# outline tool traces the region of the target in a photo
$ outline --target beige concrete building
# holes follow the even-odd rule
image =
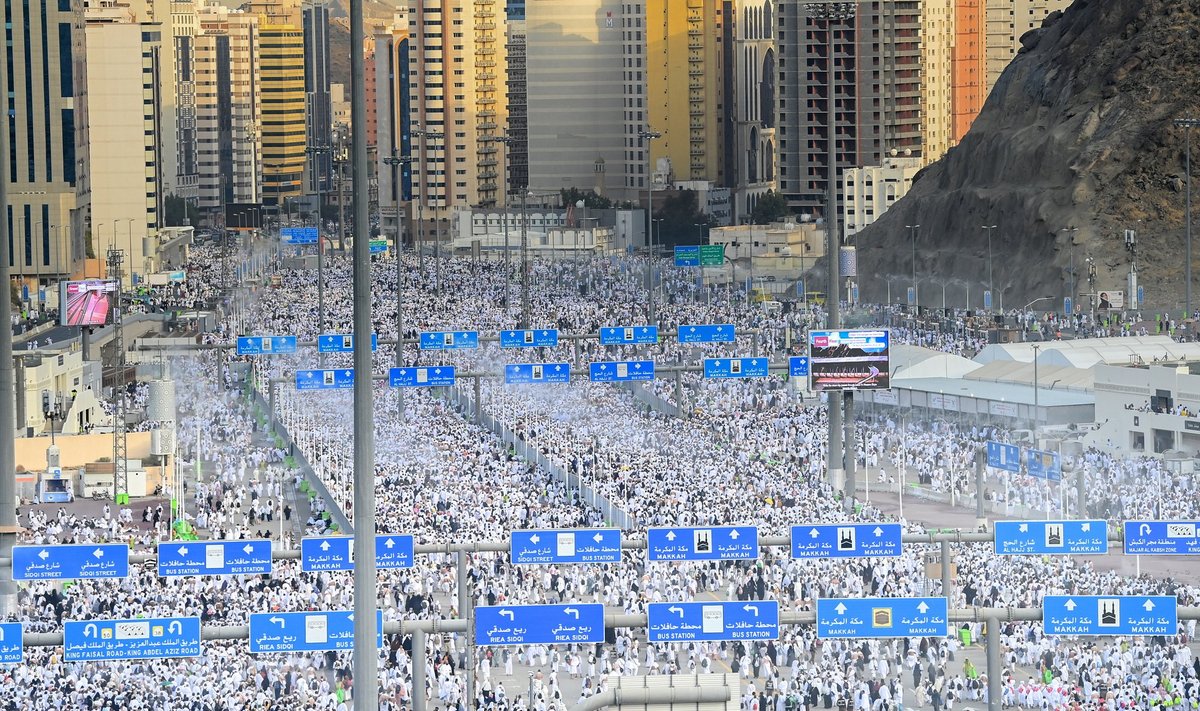
[[[58,3],[13,3],[7,7],[8,52],[0,53],[0,69],[7,77],[10,137],[3,178],[9,181],[7,222],[12,241],[10,259],[14,277],[24,280],[30,291],[31,301],[38,304],[38,285],[45,287],[72,270],[72,265],[86,256],[88,132],[82,4],[77,0]]]
[[[199,180],[198,203],[201,210],[214,211],[228,203],[260,203],[262,197],[261,174],[261,102],[258,21],[256,16],[228,9],[211,0],[198,13],[200,28],[195,40],[196,137]]]
[[[446,220],[455,207],[494,203],[500,193],[499,144],[493,139],[503,134],[507,105],[504,1],[500,0],[409,0],[398,10],[397,23],[420,42],[415,42],[410,62],[410,120],[413,129],[442,135],[438,137],[414,137],[412,146],[414,198],[423,202],[428,216]]]
[[[126,287],[153,270],[153,253],[147,255],[145,245],[153,242],[160,224],[163,198],[160,169],[160,114],[159,89],[161,24],[135,21],[128,5],[108,0],[90,4],[86,13],[86,77],[90,106],[90,145],[91,217],[93,244],[97,257],[104,259],[111,248],[124,251],[123,275]]]
[[[923,121],[922,128],[923,162],[927,164],[935,161],[947,152],[952,145],[953,121],[952,85],[953,71],[952,63],[955,40],[955,0],[925,0],[921,21],[922,33],[921,58],[922,71],[921,98]],[[847,193],[847,203],[851,199]]]
[[[885,159],[883,165],[849,168],[843,172],[843,189],[842,214],[845,236],[849,238],[876,220],[900,198],[906,194],[915,175],[925,163],[922,158],[895,154]]]
[[[1040,27],[1047,15],[1056,10],[1064,10],[1072,4],[1073,0],[985,0],[987,92],[989,94],[1003,70],[1016,55],[1020,47],[1020,37],[1030,30]]]

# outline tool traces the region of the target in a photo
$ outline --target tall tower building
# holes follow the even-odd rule
[[[196,65],[195,69],[199,182],[199,207],[203,210],[219,210],[227,203],[261,203],[261,142],[260,50],[257,17],[210,2],[199,12],[200,32],[196,37]]]
[[[493,204],[499,194],[499,144],[495,141],[506,123],[507,91],[504,83],[506,71],[504,0],[410,0],[398,15],[402,26],[407,25],[409,36],[421,38],[411,64],[409,121],[423,131],[442,134],[442,138],[418,137],[411,147],[416,158],[412,174],[430,215],[439,220],[449,215],[447,211],[459,207]]]
[[[647,121],[643,94],[645,73],[641,57],[644,38],[641,15],[633,12],[634,3],[611,0],[565,0],[561,2],[535,2],[527,4],[525,13],[528,144],[528,185],[535,191],[554,191],[572,187],[587,191],[597,184],[597,166],[605,169],[610,196],[620,200],[637,199],[647,161],[637,144],[637,133]],[[514,181],[520,189],[519,179],[514,165]]]
[[[656,164],[663,158],[670,162],[662,177],[671,181],[696,180],[719,182],[722,178],[723,108],[723,59],[721,50],[722,20],[718,0],[646,0],[648,55],[646,63],[650,122],[663,136],[651,144],[651,152]]]
[[[264,16],[260,16],[259,33],[261,57],[261,124],[263,201],[266,206],[282,207],[286,199],[303,195],[303,177],[306,159],[304,35],[296,25],[269,23]]]
[[[390,27],[375,35],[374,62],[366,68],[374,76],[375,96],[373,111],[376,134],[378,164],[377,169],[381,221],[380,228],[383,235],[396,235],[405,216],[404,205],[413,199],[411,163],[389,164],[385,160],[396,157],[413,155],[409,126],[410,106],[409,94],[411,46],[406,27]]]
[[[776,89],[775,3],[770,0],[731,0],[725,4],[729,9],[732,63],[727,66],[727,85],[732,89],[725,98],[726,114],[730,116],[733,130],[729,131],[734,149],[726,153],[729,157],[725,169],[728,185],[733,189],[732,202],[734,222],[739,223],[751,213],[757,198],[775,186],[776,168]]]
[[[326,0],[305,0],[302,8],[303,18],[304,54],[305,62],[304,81],[306,124],[306,143],[307,147],[332,146],[333,116],[330,89],[329,50],[329,9]],[[309,154],[306,169],[306,191],[310,193],[320,192],[325,193],[333,190],[332,171],[332,152]]]
[[[198,197],[199,174],[196,135],[195,37],[199,27],[196,2],[192,0],[171,0],[167,5],[168,19],[164,19],[163,46],[170,49],[164,53],[164,74],[170,71],[170,77],[164,77],[162,92],[163,112],[173,112],[173,118],[164,117],[163,151],[163,172],[164,192],[195,202]]]
[[[921,108],[923,116],[922,130],[923,160],[930,163],[945,154],[954,143],[954,101],[956,37],[956,6],[959,0],[925,0],[922,10],[921,33]]]
[[[128,5],[110,0],[91,3],[86,12],[86,79],[89,99],[89,120],[92,240],[97,258],[103,259],[111,247],[125,251],[126,287],[153,270],[152,255],[145,252],[146,238],[156,237],[160,224],[163,197],[160,168],[160,53],[162,33],[161,23],[135,22]],[[131,108],[136,107],[141,116],[131,116]]]
[[[529,165],[528,87],[526,10],[524,0],[508,0],[506,13],[507,25],[506,33],[508,109],[507,134],[509,141],[507,145],[507,159],[501,162],[505,164],[508,180],[508,192],[516,193],[530,184]],[[501,146],[499,150],[503,152],[506,146]]]
[[[68,274],[76,261],[84,258],[86,249],[85,226],[89,193],[86,168],[88,161],[86,78],[84,66],[85,35],[80,0],[39,0],[6,4],[8,39],[0,70],[6,74],[9,139],[4,179],[9,180],[7,212],[10,262],[14,275],[25,279],[33,296],[38,284],[49,285],[52,276]]]

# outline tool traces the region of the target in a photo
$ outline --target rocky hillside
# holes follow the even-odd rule
[[[1185,129],[1173,126],[1175,117],[1200,117],[1200,3],[1195,0],[1077,0],[1066,12],[1052,14],[1041,28],[1022,37],[1023,49],[1000,78],[968,135],[941,160],[921,172],[908,195],[857,237],[861,274],[859,282],[865,298],[884,300],[888,277],[893,277],[892,300],[902,299],[913,265],[908,225],[919,224],[917,270],[922,304],[941,305],[941,282],[949,281],[948,300],[961,305],[965,286],[971,286],[972,305],[979,304],[987,277],[988,245],[983,225],[995,225],[992,244],[995,283],[1009,309],[1045,295],[1058,300],[1069,293],[1072,254],[1079,274],[1079,293],[1088,293],[1086,257],[1096,258],[1096,291],[1124,289],[1131,259],[1123,244],[1123,230],[1130,227],[1138,232],[1137,267],[1149,304],[1159,307],[1183,304]],[[1200,209],[1200,165],[1193,165],[1193,201]],[[1193,129],[1193,162],[1200,158],[1200,129]],[[1196,255],[1200,259],[1200,226],[1194,226]],[[1200,288],[1194,288],[1193,305],[1200,304]]]

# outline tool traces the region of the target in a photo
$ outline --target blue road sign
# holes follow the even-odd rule
[[[713,527],[649,528],[647,532],[647,554],[650,561],[690,560],[751,560],[759,558],[759,539],[757,526],[715,526]]]
[[[317,339],[318,345],[318,352],[323,353],[332,353],[353,352],[354,346],[354,338],[353,334],[320,334]],[[372,351],[377,351],[378,341],[377,334],[372,333],[371,340],[371,347]]]
[[[283,243],[291,245],[314,244],[317,242],[317,227],[286,227],[281,229],[281,239]]]
[[[707,324],[705,325],[680,325],[677,332],[679,343],[723,343],[734,342],[736,337],[736,330],[734,324]]]
[[[600,327],[599,332],[600,345],[656,344],[658,340],[658,326],[647,325],[645,326],[630,326]]]
[[[997,554],[1006,555],[1056,554],[1066,555],[1075,554],[1104,554],[1108,552],[1107,528],[1104,520],[1054,520],[1048,521],[994,521],[994,549]]]
[[[479,347],[479,336],[478,331],[447,331],[443,332],[420,332],[419,337],[419,346],[421,350],[448,350],[475,349]]]
[[[376,534],[375,557],[377,569],[410,568],[414,566],[414,539],[412,535],[406,534]]]
[[[237,337],[237,355],[262,355],[291,354],[297,351],[297,340],[295,336],[258,336],[254,337]]]
[[[571,368],[568,362],[560,363],[543,363],[511,364],[505,367],[505,384],[539,384],[568,383],[570,379]]]
[[[916,293],[914,287],[909,286],[911,287],[907,287],[907,305],[912,306],[915,304]]]
[[[63,638],[64,658],[67,662],[162,658],[197,657],[201,655],[200,617],[167,617],[160,618],[77,621],[64,621]]]
[[[1137,288],[1137,302],[1139,307],[1145,307],[1144,291],[1144,287],[1140,284]]]
[[[1089,596],[1083,595],[1067,596],[1056,595],[1043,597],[1043,629],[1045,634],[1052,635],[1104,636],[1119,635],[1172,636],[1176,634],[1178,623],[1176,598],[1171,596]]]
[[[808,377],[810,372],[809,363],[809,358],[804,356],[793,356],[789,358],[789,375],[792,377]]]
[[[991,290],[985,290],[983,296],[983,301],[984,309],[988,310],[992,310],[993,298]]]
[[[477,645],[511,645],[577,643],[600,643],[604,641],[604,609],[602,604],[569,604],[565,605],[529,605],[475,606],[475,640]]]
[[[249,650],[251,654],[284,652],[333,651],[349,651],[353,649],[354,635],[354,611],[330,611],[252,613],[249,619]],[[377,647],[383,647],[383,624],[382,611],[377,611]]]
[[[1021,460],[1020,455],[1020,446],[993,441],[988,441],[986,445],[987,459],[987,466],[1016,473],[1020,471]]]
[[[0,623],[0,664],[19,664],[23,662],[23,627],[21,622],[12,622],[10,623]]]
[[[617,563],[621,561],[621,531],[617,529],[597,529],[526,530],[512,531],[510,537],[510,554],[512,564]]]
[[[896,523],[841,524],[804,524],[791,527],[791,554],[793,558],[844,558],[900,556],[902,527]]]
[[[351,389],[354,385],[354,369],[314,369],[312,370],[296,370],[295,375],[295,386],[297,390]]]
[[[1029,475],[1051,481],[1061,481],[1062,477],[1060,455],[1054,452],[1031,449],[1026,449],[1025,453],[1026,457],[1026,470]]]
[[[14,546],[12,550],[13,580],[113,578],[123,578],[129,575],[128,546],[124,544],[57,545],[41,546]]]
[[[779,638],[779,610],[777,601],[723,601],[719,602],[673,602],[648,604],[648,642],[726,641],[743,640],[773,640]]]
[[[301,540],[301,561],[302,571],[308,572],[325,571],[348,571],[354,569],[353,552],[353,537],[348,536],[307,537]],[[376,567],[380,569],[413,567],[414,545],[413,536],[408,534],[377,534],[375,538],[375,553]]]
[[[655,370],[654,361],[647,360],[639,361],[617,361],[595,362],[589,364],[589,378],[591,382],[613,382],[646,381],[653,380],[655,376]]]
[[[1168,521],[1135,520],[1124,522],[1124,552],[1128,555],[1200,555],[1200,521]]]
[[[683,246],[674,246],[674,266],[679,267],[696,267],[700,266],[700,247],[697,245],[687,245]]]
[[[545,347],[557,347],[559,343],[559,333],[557,329],[532,329],[528,330],[518,330],[500,331],[499,336],[500,348]]]
[[[394,368],[389,369],[389,387],[446,387],[455,385],[455,366],[441,366]]]
[[[265,539],[247,540],[192,541],[162,542],[158,544],[157,556],[158,576],[163,577],[208,575],[270,574],[272,570],[272,541]]]
[[[769,360],[764,357],[755,358],[751,357],[735,357],[733,358],[706,358],[703,362],[704,371],[703,378],[711,379],[764,378],[768,376],[769,366]]]
[[[802,301],[806,301],[806,296],[805,281],[802,279],[797,279],[795,288],[796,296],[802,300]]]
[[[818,598],[816,614],[818,638],[872,638],[943,637],[949,634],[948,615],[948,603],[946,597],[897,597],[893,598]]]
[[[1071,297],[1064,297],[1063,302],[1063,313],[1068,315],[1072,313],[1073,306],[1073,302]]]

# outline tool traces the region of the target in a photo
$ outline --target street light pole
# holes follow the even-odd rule
[[[993,264],[992,241],[992,232],[998,225],[983,225],[982,228],[987,233],[988,253],[988,291],[992,299],[995,299],[993,279]]]
[[[398,207],[400,196],[400,192],[396,180],[396,166],[411,163],[414,159],[410,156],[397,156],[394,149],[392,156],[383,159],[383,162],[391,167],[393,199],[396,221],[396,229],[394,245],[394,255],[396,262],[396,314],[397,342],[395,348],[395,367],[403,367],[403,341],[404,337],[403,324],[403,274],[401,224]],[[399,419],[404,422],[405,414],[403,388],[396,388]]]
[[[1185,156],[1186,175],[1185,240],[1186,244],[1185,253],[1185,305],[1188,319],[1192,314],[1192,205],[1190,143],[1191,129],[1196,126],[1200,126],[1200,119],[1190,118],[1186,119],[1175,119],[1174,126],[1186,128],[1185,134],[1186,158]]]
[[[916,276],[916,249],[917,231],[920,227],[920,224],[914,224],[905,226],[910,232],[910,237],[912,245],[912,273],[913,295],[913,300],[914,312],[919,308],[919,289]]]
[[[511,274],[508,231],[509,213],[507,201],[509,194],[509,181],[507,173],[508,168],[507,161],[507,152],[513,138],[506,134],[493,139],[503,144],[501,152],[501,175],[503,188],[502,192],[503,198],[502,228],[504,243],[504,281],[505,285],[504,294],[504,308],[508,309],[510,302],[510,286]]]
[[[314,157],[317,174],[315,182],[316,194],[316,213],[317,260],[318,276],[317,284],[318,296],[318,320],[317,329],[318,335],[323,333],[325,320],[324,295],[324,255],[324,241],[322,233],[323,222],[322,205],[323,196],[321,167],[325,163],[318,157],[331,153],[331,145],[315,145],[306,147],[305,151]],[[323,368],[326,355],[322,352],[319,356],[319,365]]]
[[[646,282],[648,305],[648,317],[651,324],[657,323],[655,311],[653,279],[654,275],[653,202],[652,194],[653,184],[653,163],[650,142],[655,139],[661,138],[662,133],[645,128],[638,133],[646,152],[646,159],[647,171],[646,175],[647,199],[647,218],[646,223],[648,232],[647,239],[649,256],[647,264],[647,277]]]
[[[525,329],[531,329],[528,252],[528,209],[527,200],[532,194],[527,189],[522,192],[521,252],[522,312],[520,328]]]
[[[1033,344],[1032,348],[1034,353],[1033,361],[1034,371],[1034,407],[1033,420],[1034,442],[1036,447],[1036,435],[1039,417],[1039,397],[1038,364],[1038,357],[1040,344]]]

